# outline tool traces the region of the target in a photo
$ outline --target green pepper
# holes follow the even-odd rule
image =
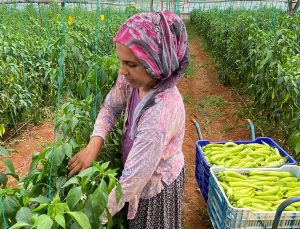
[[[283,164],[283,162],[281,161],[271,161],[273,162],[266,163],[265,167],[277,167]]]
[[[239,193],[233,193],[233,195],[231,197],[232,200],[237,201],[240,199],[245,198],[250,198],[254,196],[254,191],[250,191],[252,192],[244,193],[245,194]]]
[[[242,206],[253,203],[254,202],[269,206],[273,206],[271,205],[273,204],[268,201],[258,199],[250,198],[242,198],[237,201],[237,205],[241,207]]]
[[[225,146],[229,146],[232,147],[237,146],[237,144],[233,142],[227,142],[223,145]]]
[[[299,208],[300,206],[300,202],[296,202],[290,205],[293,206],[297,208]]]
[[[259,189],[260,187],[254,184],[245,182],[229,182],[229,186],[234,187],[249,187]]]
[[[296,191],[294,188],[293,190],[289,190],[285,195],[287,197],[289,197],[300,196],[300,189],[296,189]]]
[[[257,185],[258,186],[264,186],[265,185],[270,186],[274,186],[278,183],[270,181],[261,181],[248,179],[250,180],[247,180],[253,184]]]
[[[238,187],[234,187],[232,188],[233,190],[233,194],[239,194],[244,195],[254,191],[254,189],[252,188]]]
[[[257,175],[255,176],[250,176],[249,179],[254,179],[258,181],[275,181],[273,182],[279,181],[279,178],[275,176],[261,176]]]
[[[263,196],[267,196],[275,194],[280,190],[279,187],[273,187],[272,189],[270,188],[269,190],[265,191],[258,191],[254,194],[256,195]]]
[[[257,175],[273,176],[282,177],[282,178],[285,177],[293,177],[293,176],[290,172],[280,171],[281,172],[277,171],[269,171],[255,170],[251,170],[248,172],[250,176]]]
[[[253,202],[252,205],[254,208],[259,209],[265,211],[272,211],[273,209],[269,206],[264,205],[257,203]]]
[[[273,155],[275,156],[269,156],[266,160],[267,163],[270,163],[271,162],[280,160],[282,157],[277,155]]]
[[[243,168],[255,168],[259,166],[254,162],[246,162],[243,166]]]
[[[255,196],[252,198],[257,199],[268,201],[275,201],[280,199],[282,198],[276,195],[272,195],[274,196]]]
[[[281,182],[297,182],[298,180],[298,178],[296,177],[283,177],[285,178],[281,178],[280,181]]]
[[[248,146],[246,147],[250,147],[255,149],[264,148],[265,146],[265,145],[257,143],[250,143],[246,145]]]
[[[223,158],[227,156],[225,153],[224,154],[220,154],[214,155],[210,157],[210,160],[214,162]]]
[[[229,182],[237,182],[244,181],[244,179],[236,177],[234,177],[224,176],[223,179],[224,181]]]
[[[289,187],[294,188],[299,187],[300,183],[300,182],[285,182],[286,186]]]
[[[247,177],[243,175],[234,171],[228,170],[222,172],[224,173],[224,174],[229,177],[234,177],[239,178],[245,180],[246,178]]]
[[[237,145],[233,147],[226,149],[225,151],[227,154],[227,152],[231,154],[232,155],[241,151],[245,148],[245,145],[241,144],[242,145]]]

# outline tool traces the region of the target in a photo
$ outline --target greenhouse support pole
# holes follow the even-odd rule
[[[57,95],[55,107],[55,125],[53,135],[54,142],[53,142],[50,154],[50,169],[48,183],[48,199],[51,200],[52,198],[51,188],[52,184],[52,180],[53,162],[54,147],[56,142],[57,137],[56,137],[58,130],[58,125],[59,127],[58,120],[59,111],[58,113],[61,97],[61,86],[64,76],[64,60],[65,40],[65,24],[66,10],[66,6],[67,5],[63,4],[61,19],[61,43],[59,57],[58,61],[59,65],[59,71],[57,79]],[[49,200],[47,212],[49,211],[49,206],[50,202]],[[64,4],[65,2],[67,0],[64,0]]]
[[[288,14],[291,15],[295,13],[299,7],[300,5],[300,0],[295,1],[291,0],[289,0],[288,3]],[[295,5],[292,4],[295,3]]]
[[[150,11],[153,12],[153,0],[151,0],[150,3]]]

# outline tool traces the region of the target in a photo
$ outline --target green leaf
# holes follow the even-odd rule
[[[101,163],[101,167],[105,170],[107,169],[110,163],[110,161],[109,161],[107,162],[106,162],[102,164]]]
[[[300,131],[295,131],[291,136],[289,140],[289,141],[291,145],[294,149],[297,154],[299,154],[300,152]]]
[[[113,228],[113,222],[114,224],[113,220],[113,218],[107,209],[106,211],[108,220],[107,225],[106,223],[107,228]],[[119,227],[121,226],[119,225],[118,225]]]
[[[287,93],[284,98],[284,101],[281,103],[286,103],[290,97],[290,93]]]
[[[75,177],[77,176],[73,177],[66,182],[61,188],[64,188],[72,184],[79,184],[77,177]]]
[[[56,215],[55,217],[55,221],[62,227],[65,228],[65,219],[63,215],[61,213],[60,215]]]
[[[118,204],[120,200],[122,195],[121,187],[120,183],[118,183],[116,189],[116,200]]]
[[[71,138],[69,142],[69,145],[70,143],[73,148],[79,147],[78,146],[78,145],[76,141],[72,138]]]
[[[7,175],[11,175],[13,177],[18,181],[19,181],[19,177],[18,176],[15,172],[15,171],[12,161],[8,159],[9,160],[4,160],[4,164],[5,163],[7,167],[6,171]]]
[[[48,204],[46,203],[42,203],[44,204],[41,204],[32,211],[35,212],[36,212],[48,206]]]
[[[7,175],[6,175],[2,173],[0,173],[0,185],[3,185],[3,187],[7,187],[6,186],[8,179]]]
[[[15,173],[15,171],[12,161],[8,159],[9,160],[4,160],[5,165],[6,163],[7,169],[7,171],[6,169],[7,173],[11,173],[13,173],[11,174]]]
[[[74,130],[74,129],[76,126],[78,122],[78,119],[75,117],[73,117],[70,122],[72,133]]]
[[[32,222],[29,220],[34,214],[31,210],[31,209],[27,207],[23,207],[19,209],[16,215],[16,218],[17,222],[25,222],[29,224]]]
[[[11,227],[8,229],[18,229],[26,227],[31,226],[31,225],[25,222],[19,222],[15,224]]]
[[[52,152],[53,156],[53,162],[56,166],[60,166],[62,163],[65,157],[65,152],[63,148],[63,145],[58,145],[60,146],[55,147],[54,151]]]
[[[76,211],[78,212],[65,212],[68,214],[76,220],[82,228],[87,229],[91,229],[91,227],[88,217],[82,212]]]
[[[7,215],[9,217],[15,217],[15,216],[17,212],[21,207],[19,203],[17,198],[13,196],[6,196],[3,201],[3,206],[5,211],[5,215]]]
[[[29,202],[29,196],[24,195],[22,196],[23,198],[23,202],[22,200],[23,204],[24,205],[26,206]]]
[[[50,203],[50,199],[44,196],[40,195],[40,196],[34,198],[30,198],[29,201],[32,202],[37,202],[41,204],[44,203]]]
[[[65,153],[65,155],[67,155],[70,159],[73,155],[72,146],[70,143],[66,143],[63,145],[63,149]]]
[[[62,186],[66,183],[67,179],[67,178],[68,177],[62,176],[58,178],[56,182],[56,188],[57,190],[61,189]]]
[[[94,169],[94,170],[98,170],[101,174],[104,173],[104,168],[96,162],[94,161],[93,161],[92,165]]]
[[[66,196],[66,201],[70,209],[73,210],[74,208],[80,200],[82,193],[81,186],[77,187],[75,187],[71,189],[68,193],[67,198]]]
[[[116,183],[116,181],[115,177],[109,174],[108,176],[109,178],[109,183],[107,189],[108,193],[110,193],[114,187]]]
[[[298,155],[300,152],[300,143],[298,143],[295,148],[295,151]]]
[[[38,163],[40,159],[39,157],[39,153],[33,153],[32,156],[32,161],[30,165],[30,170],[31,170],[37,167]]]
[[[8,156],[8,150],[5,148],[1,146],[0,147],[0,156]],[[1,137],[1,136],[0,135],[0,137]]]
[[[84,204],[84,208],[83,210],[85,214],[86,214],[89,219],[91,224],[93,225],[94,223],[94,213],[92,207],[92,196],[90,193],[87,197],[87,198]]]
[[[91,176],[93,175],[93,172],[97,171],[92,167],[90,167],[86,169],[78,174],[77,176],[82,178],[86,176],[90,177]]]
[[[107,186],[104,180],[102,179],[100,184],[97,188],[92,195],[92,205],[95,217],[98,219],[101,216],[105,209],[107,204],[108,198],[107,190]]]
[[[75,221],[71,224],[70,229],[82,229],[82,227]]]
[[[51,229],[53,224],[53,220],[50,217],[50,216],[44,214],[39,216],[38,217],[33,226],[34,227],[36,227],[38,229]]]

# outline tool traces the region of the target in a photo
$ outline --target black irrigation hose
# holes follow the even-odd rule
[[[20,127],[11,135],[3,142],[6,143],[11,139],[22,129],[31,122],[29,121],[28,121]]]

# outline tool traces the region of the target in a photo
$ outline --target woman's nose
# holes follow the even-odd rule
[[[119,70],[120,74],[124,75],[128,75],[128,70],[125,65],[121,63],[120,66]]]

